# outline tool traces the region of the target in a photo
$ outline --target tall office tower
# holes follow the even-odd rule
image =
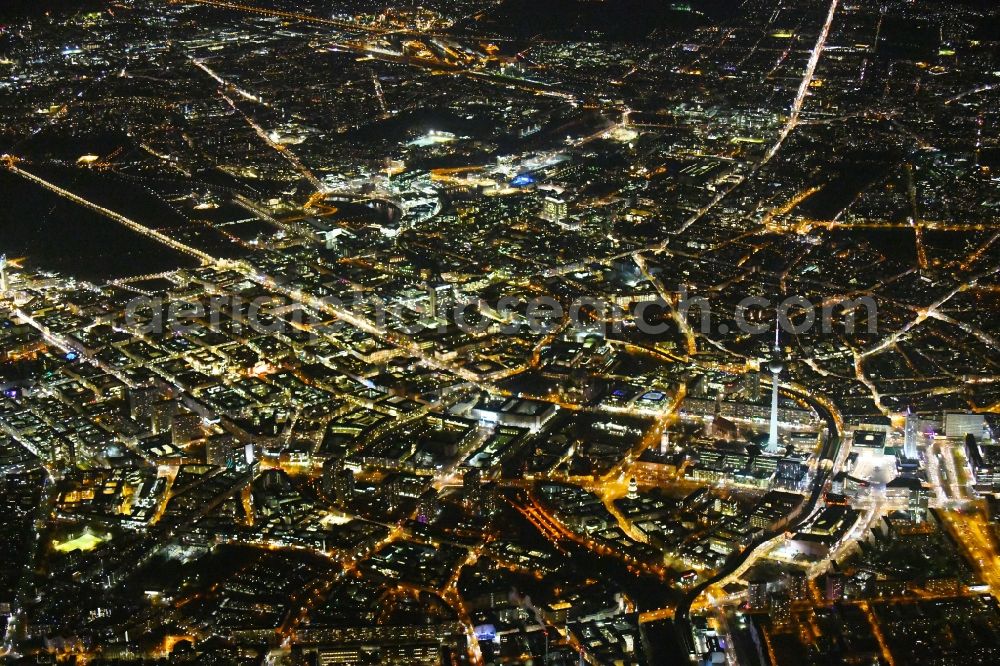
[[[206,443],[205,452],[206,463],[212,465],[223,467],[233,467],[235,463],[237,452],[237,444],[233,436],[227,432],[209,437]]]
[[[450,284],[442,282],[427,282],[425,285],[425,291],[427,295],[427,306],[425,314],[427,320],[432,321],[442,316],[446,313],[452,288]]]
[[[843,598],[845,589],[846,578],[844,574],[839,572],[831,571],[826,576],[826,580],[825,597],[827,601],[834,602],[839,601]]]
[[[196,414],[188,412],[177,413],[173,416],[171,424],[172,436],[172,443],[177,446],[185,446],[192,442],[203,438],[205,433],[202,427],[202,420],[200,416]]]
[[[770,617],[772,628],[776,630],[787,629],[791,624],[792,619],[791,604],[791,600],[788,595],[779,593],[771,596],[769,601]]]
[[[920,421],[917,415],[908,410],[906,416],[904,427],[904,444],[903,451],[904,457],[911,460],[915,460],[918,458],[917,447],[917,441],[920,430]]]
[[[151,417],[153,433],[158,434],[166,432],[170,430],[173,419],[178,410],[178,403],[172,399],[164,399],[156,401],[152,406]]]
[[[427,320],[433,320],[441,314],[442,307],[447,306],[445,302],[452,288],[447,282],[442,282],[440,277],[433,275],[430,270],[425,269],[421,273],[422,287],[427,296],[427,307],[425,313]]]
[[[768,595],[768,583],[766,579],[758,578],[748,581],[748,602],[751,608],[756,609],[761,609],[767,607]]]
[[[427,316],[434,319],[437,315],[439,306],[438,299],[438,292],[434,284],[428,283],[426,289],[427,290],[428,302]]]
[[[395,512],[400,508],[404,500],[403,491],[403,483],[398,475],[386,482],[384,482],[380,493],[385,503],[384,506],[388,512]]]
[[[338,472],[344,468],[344,462],[342,458],[330,458],[324,462],[322,470],[322,486],[325,493],[332,496],[334,489],[336,476]]]
[[[559,222],[567,218],[568,208],[566,201],[557,197],[548,196],[544,199],[541,217],[552,222]]]
[[[753,401],[759,400],[761,396],[761,372],[753,372],[749,383],[748,390],[749,398]]]
[[[422,524],[432,522],[441,512],[443,507],[437,490],[432,487],[429,488],[420,495],[417,506],[417,521]]]
[[[918,523],[924,522],[927,513],[929,502],[928,494],[921,488],[912,488],[909,493],[907,508],[908,513],[912,521]]]
[[[139,386],[128,389],[127,394],[128,400],[129,416],[138,423],[145,427],[150,424],[153,412],[154,405],[160,398],[161,392],[156,386]]]
[[[354,495],[356,486],[354,473],[352,469],[345,467],[336,473],[334,480],[333,494],[333,498],[336,503],[341,506],[347,505],[352,499]]]
[[[798,571],[789,574],[788,585],[788,595],[790,599],[794,601],[805,600],[809,598],[809,592],[808,579],[804,572]]]
[[[324,491],[338,506],[343,506],[349,503],[354,494],[356,485],[353,470],[346,467],[343,458],[331,458],[323,464],[323,478],[322,483]]]
[[[0,257],[0,296],[5,296],[9,289],[7,273],[7,258],[5,254],[1,254]]]
[[[247,442],[244,447],[244,458],[247,466],[252,469],[257,468],[259,469],[260,457],[258,449],[253,442]]]

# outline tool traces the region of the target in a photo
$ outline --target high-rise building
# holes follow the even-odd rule
[[[904,427],[904,442],[903,451],[904,457],[911,460],[915,460],[918,458],[917,447],[917,442],[920,432],[920,420],[917,415],[908,410],[906,415]]]
[[[438,313],[439,306],[438,299],[438,292],[433,284],[427,284],[428,306],[427,316],[430,318],[436,318]]]
[[[332,496],[334,490],[336,474],[344,468],[344,462],[342,458],[329,458],[324,462],[322,470],[322,486],[323,490],[327,495]]]
[[[548,196],[544,198],[541,218],[554,222],[561,222],[567,217],[568,211],[568,206],[566,201],[558,197]]]
[[[499,485],[495,482],[489,482],[480,490],[481,499],[479,506],[479,514],[483,517],[491,521],[499,517],[502,499]]]
[[[170,431],[172,420],[177,412],[178,406],[177,401],[170,399],[157,400],[153,405],[151,412],[152,429],[154,434],[160,434]]]
[[[331,458],[324,463],[323,468],[322,484],[324,491],[331,500],[340,507],[349,503],[353,497],[356,486],[353,470],[346,467],[343,458]]]
[[[795,571],[789,575],[788,584],[788,596],[792,601],[805,600],[809,598],[808,578],[805,573],[801,571]]]
[[[767,607],[768,595],[768,583],[766,579],[761,578],[757,578],[748,582],[748,602],[750,607],[754,609],[761,609]]]
[[[423,492],[418,499],[417,510],[417,521],[426,524],[435,520],[442,510],[442,505],[437,490],[432,487]]]
[[[769,615],[773,629],[780,630],[788,628],[791,624],[792,617],[791,608],[791,600],[788,595],[779,593],[771,596],[770,601],[770,610]]]
[[[403,489],[403,482],[398,475],[383,483],[382,489],[380,494],[385,502],[385,510],[391,513],[397,511],[402,505],[404,500]]]
[[[832,602],[839,601],[844,597],[846,578],[843,573],[835,572],[830,571],[827,575],[826,580],[825,596],[827,601]]]
[[[439,277],[435,277],[433,273],[428,269],[424,269],[421,273],[422,287],[427,296],[427,306],[425,312],[425,317],[429,320],[434,320],[440,315],[443,307],[447,307],[448,302],[453,290],[449,283],[441,281]]]
[[[199,415],[188,412],[175,414],[171,422],[172,438],[173,444],[177,446],[183,446],[200,439],[204,436],[204,432],[201,426],[202,420]]]
[[[845,494],[848,474],[845,470],[841,470],[831,478],[831,483],[830,492],[837,495],[841,495]]]
[[[334,478],[333,492],[332,493],[334,501],[340,506],[344,506],[350,503],[354,495],[356,486],[354,473],[352,469],[345,467],[337,472]]]
[[[921,523],[925,520],[928,511],[929,501],[928,494],[921,488],[912,488],[909,493],[908,502],[908,513],[912,522]]]
[[[129,388],[127,394],[128,401],[129,415],[132,419],[143,426],[147,426],[150,422],[153,412],[154,405],[160,398],[161,392],[156,386],[139,386]]]
[[[234,437],[231,434],[225,433],[210,436],[206,443],[205,454],[206,464],[224,467],[234,467],[237,457],[237,448]]]
[[[761,398],[761,372],[752,372],[749,377],[746,384],[746,394],[749,400],[756,402]]]
[[[258,447],[252,442],[247,442],[244,447],[244,461],[248,468],[254,468],[254,466],[259,467],[259,459],[260,457]]]

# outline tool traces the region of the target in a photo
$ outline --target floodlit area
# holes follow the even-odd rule
[[[890,483],[897,475],[895,455],[887,455],[875,450],[856,449],[859,455],[854,468],[850,473],[851,477],[877,485]]]
[[[94,549],[103,543],[110,540],[110,535],[103,536],[99,536],[90,532],[85,532],[75,537],[62,542],[56,541],[51,542],[53,549],[61,553],[70,553],[74,551],[89,551]]]

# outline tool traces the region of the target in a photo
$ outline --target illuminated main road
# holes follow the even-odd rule
[[[248,92],[225,80],[201,60],[192,58],[192,64],[203,71],[223,87],[219,94],[232,110],[240,115],[245,121],[264,142],[283,157],[319,192],[323,191],[324,187],[317,177],[310,171],[288,147],[272,139],[268,132],[246,113],[229,97],[225,94],[224,90],[229,89],[235,90],[242,98],[259,104],[263,104],[261,97]]]
[[[286,11],[277,9],[217,0],[170,0],[170,2],[195,3],[222,9],[228,9],[271,17],[278,17],[348,30],[372,33],[384,33],[388,31],[379,27],[345,20],[328,18],[303,13]]]
[[[755,173],[776,155],[787,138],[799,123],[802,108],[810,86],[814,79],[816,68],[823,53],[832,23],[840,0],[832,0],[827,16],[816,43],[810,54],[804,74],[792,104],[788,118],[779,133],[777,139],[767,152],[762,160],[753,167],[751,174]],[[681,234],[713,210],[745,181],[745,177],[740,177],[732,185],[715,195],[711,201],[688,218],[675,233]]]
[[[827,16],[816,43],[810,54],[805,71],[790,111],[788,119],[779,134],[777,141],[774,143],[759,166],[762,166],[771,160],[777,153],[784,142],[798,124],[802,108],[810,86],[814,79],[816,68],[823,53],[840,0],[832,0]]]
[[[41,186],[73,202],[123,225],[133,231],[154,240],[183,253],[197,258],[206,263],[215,263],[215,259],[206,253],[150,228],[107,208],[87,200],[55,184],[18,167],[14,158],[4,155],[4,161],[9,171]]]

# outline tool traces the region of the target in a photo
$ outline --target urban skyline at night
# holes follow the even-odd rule
[[[0,660],[10,664],[524,665],[937,666],[996,663],[1000,652],[1000,7],[990,0],[619,0],[19,0],[0,7],[0,499],[4,512],[0,559]]]

